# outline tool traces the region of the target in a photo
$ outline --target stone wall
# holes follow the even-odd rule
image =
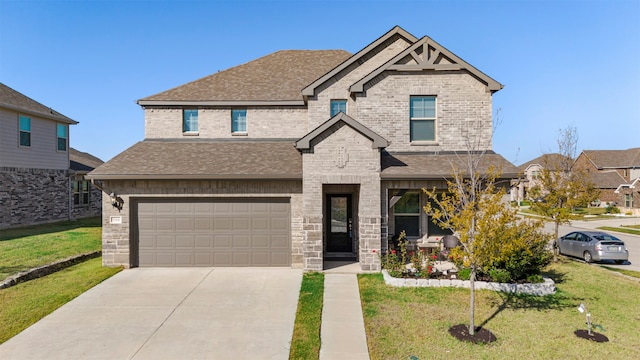
[[[103,266],[121,266],[130,267],[132,263],[131,254],[131,230],[133,219],[131,204],[136,198],[178,198],[182,197],[201,198],[245,197],[267,198],[269,197],[290,198],[292,267],[301,268],[303,264],[302,228],[303,224],[302,213],[302,185],[300,181],[270,180],[161,180],[118,181],[103,181],[103,190],[109,193],[113,192],[123,200],[123,208],[119,210],[111,205],[109,196],[105,194],[102,201],[103,211],[103,230],[102,234],[103,252]],[[112,223],[112,217],[117,217],[122,223]]]
[[[0,167],[0,229],[5,228],[17,227],[68,220],[70,215],[70,206],[69,199],[70,193],[68,172],[64,170],[34,169]]]

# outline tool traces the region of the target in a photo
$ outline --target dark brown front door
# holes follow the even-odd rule
[[[332,252],[351,253],[353,250],[353,240],[352,200],[351,195],[345,194],[335,195],[337,194],[329,194],[326,200],[326,217],[327,221],[326,225],[327,233],[327,252]]]

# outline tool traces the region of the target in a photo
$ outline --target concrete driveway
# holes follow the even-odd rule
[[[0,359],[262,359],[288,359],[289,350],[303,271],[286,268],[178,268],[138,269],[123,271],[83,294],[0,346]]]

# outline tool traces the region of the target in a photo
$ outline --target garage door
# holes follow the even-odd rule
[[[288,199],[231,199],[209,200],[185,199],[139,200],[137,207],[137,235],[139,266],[154,266],[158,267],[171,266],[290,266],[291,253],[290,246],[290,205]]]

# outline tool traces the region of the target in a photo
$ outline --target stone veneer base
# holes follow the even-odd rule
[[[502,283],[479,281],[475,281],[475,289],[480,289],[533,295],[542,296],[551,295],[555,294],[556,290],[554,281],[547,277],[543,277],[545,282],[534,284],[518,284]],[[455,279],[451,280],[447,279],[417,279],[397,278],[390,276],[386,270],[381,270],[386,284],[398,287],[449,287],[470,288],[470,281]]]

